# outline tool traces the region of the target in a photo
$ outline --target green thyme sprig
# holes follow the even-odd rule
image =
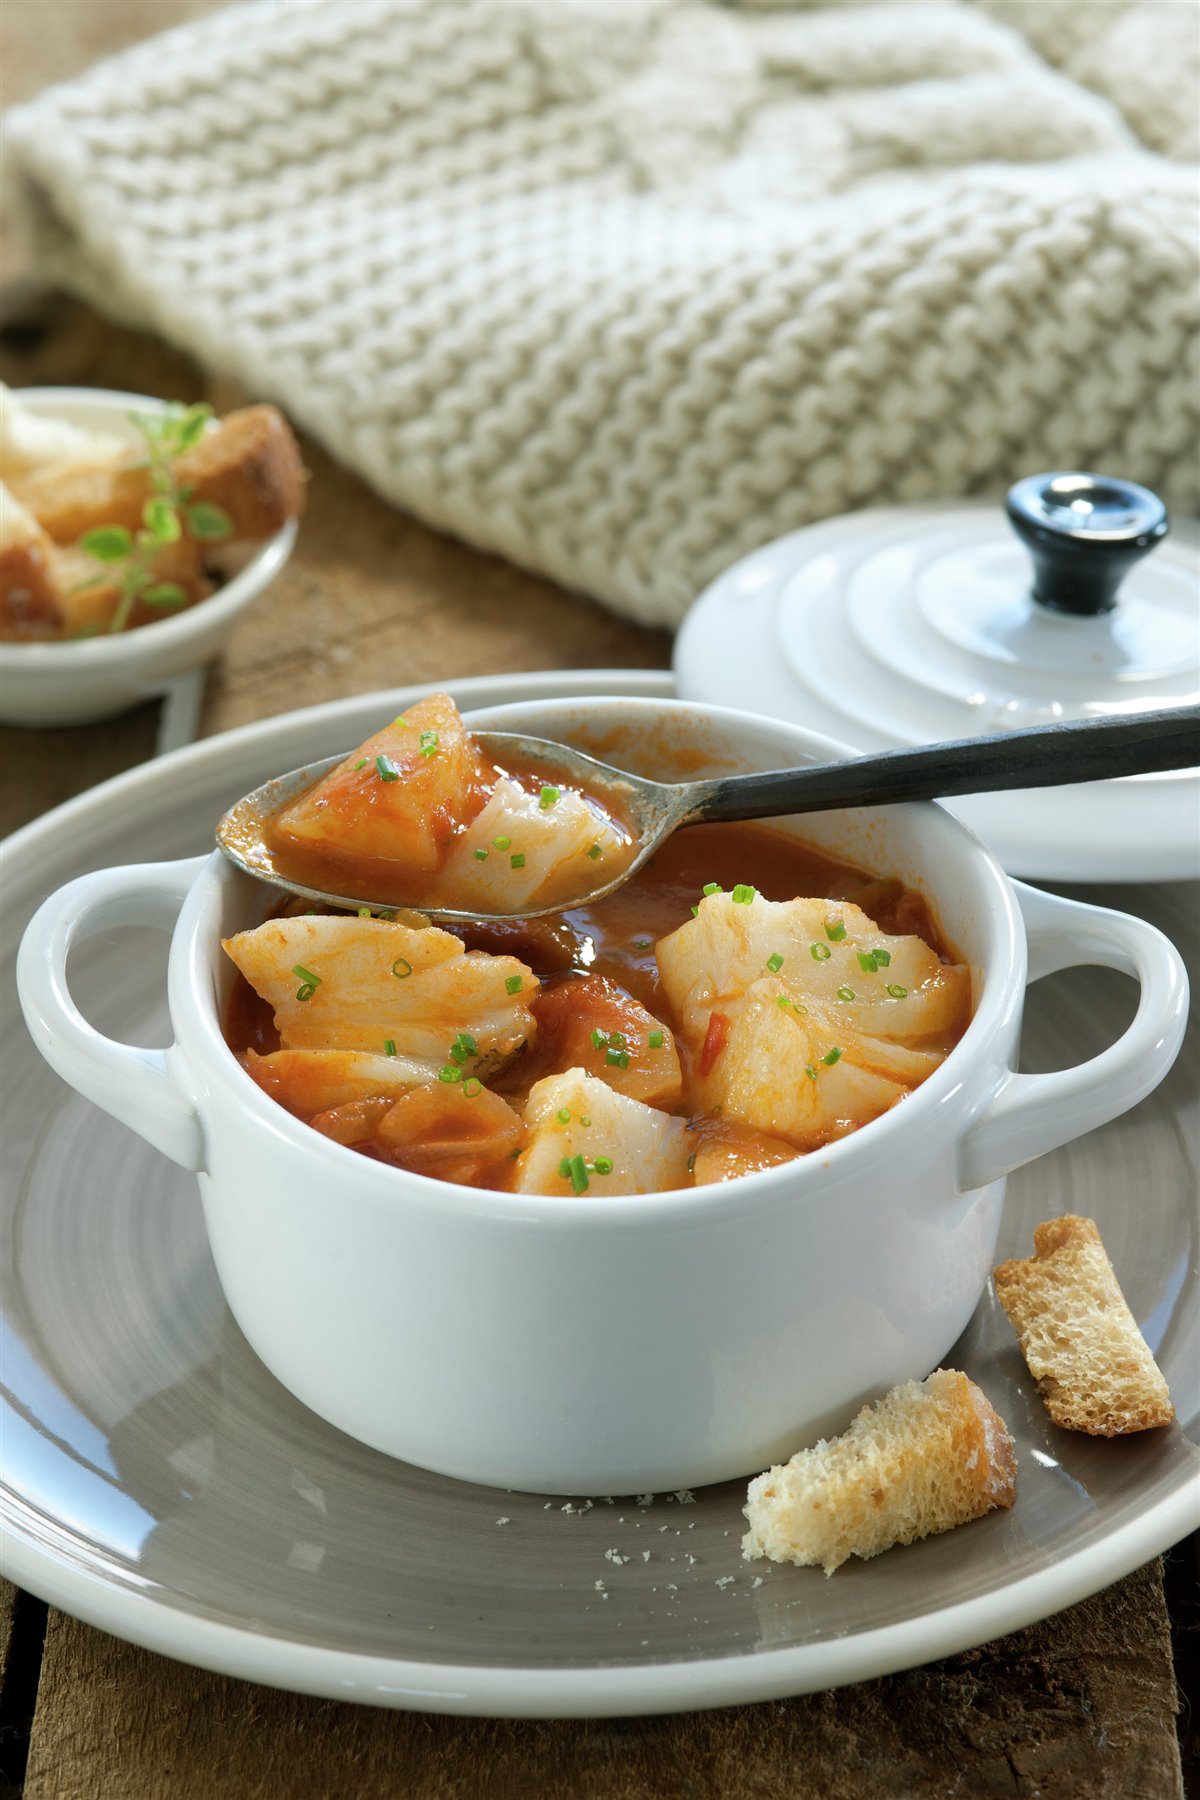
[[[119,599],[108,631],[118,633],[126,629],[136,603],[167,611],[186,605],[187,595],[178,583],[157,579],[154,563],[160,550],[181,538],[185,529],[194,540],[217,543],[231,536],[234,526],[224,509],[210,502],[192,500],[192,490],[179,484],[176,465],[179,458],[199,442],[213,413],[205,403],[188,407],[170,406],[161,414],[129,413],[129,418],[146,442],[145,460],[133,466],[148,469],[152,493],[143,504],[141,528],[135,532],[120,524],[101,525],[82,535],[81,546],[93,559],[115,572]],[[110,577],[100,573],[79,585],[83,588],[96,585]]]

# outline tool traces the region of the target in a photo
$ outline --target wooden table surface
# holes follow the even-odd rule
[[[906,1674],[783,1702],[677,1717],[587,1722],[494,1722],[386,1712],[278,1692],[191,1668],[119,1641],[0,1583],[0,1785],[39,1800],[203,1800],[208,1795],[286,1800],[329,1796],[472,1800],[476,1796],[729,1797],[1036,1796],[1164,1800],[1185,1794],[1184,1769],[1199,1777],[1197,1539],[1096,1596],[1014,1636]],[[606,666],[668,667],[670,639],[623,622],[588,601],[444,538],[391,509],[309,442],[310,506],[294,558],[267,598],[245,615],[208,685],[199,729],[206,735],[294,707],[387,686],[505,671]],[[75,300],[38,290],[10,242],[4,246],[0,376],[12,384],[76,383],[211,400],[221,410],[243,397],[159,343],[108,323]],[[209,9],[210,0],[7,0],[0,17],[5,104],[164,24]],[[9,831],[91,785],[153,756],[159,708],[151,704],[100,728],[0,732],[0,830]]]

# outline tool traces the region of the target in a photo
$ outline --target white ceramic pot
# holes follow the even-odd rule
[[[249,561],[213,595],[179,613],[131,631],[74,641],[0,642],[0,723],[19,726],[63,726],[89,723],[110,717],[165,693],[179,677],[216,659],[242,611],[274,580],[291,553],[298,527],[293,519],[262,544]],[[132,411],[161,413],[166,403],[147,396],[107,390],[48,388],[19,390],[17,397],[29,411],[129,441],[134,446],[141,442],[127,415]]]
[[[113,869],[81,877],[48,900],[28,927],[18,962],[21,999],[36,1045],[68,1082],[198,1175],[212,1251],[229,1306],[258,1355],[295,1395],[346,1432],[393,1455],[459,1478],[550,1493],[609,1494],[688,1487],[754,1472],[848,1420],[860,1402],[938,1365],[967,1323],[989,1279],[1007,1171],[1129,1109],[1162,1079],[1180,1046],[1187,977],[1169,941],[1137,919],[1016,888],[970,831],[936,805],[814,816],[788,828],[838,855],[901,878],[931,896],[942,930],[974,971],[975,1015],[960,1044],[920,1089],[887,1115],[819,1153],[725,1184],[652,1196],[512,1196],[449,1185],[370,1162],[294,1121],[246,1076],[224,1042],[219,1021],[233,972],[217,940],[262,918],[264,891],[221,858]],[[626,766],[652,772],[673,742],[700,747],[715,773],[840,756],[842,748],[782,722],[672,702],[597,699],[492,709],[473,720],[594,745],[616,728]],[[165,1051],[128,1047],[102,1037],[76,1011],[65,976],[71,943],[124,922],[174,926],[167,989],[176,1042]],[[1026,980],[1080,962],[1133,972],[1142,984],[1138,1013],[1120,1041],[1083,1066],[1045,1075],[1014,1074]]]

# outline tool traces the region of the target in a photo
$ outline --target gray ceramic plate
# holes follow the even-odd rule
[[[356,1444],[306,1411],[260,1366],[229,1317],[212,1269],[193,1180],[64,1087],[28,1045],[10,977],[21,927],[43,894],[92,867],[197,853],[228,803],[269,774],[352,744],[417,694],[366,697],[267,722],[178,752],[107,784],[13,837],[5,848],[2,1038],[5,1068],[2,1426],[4,1566],[9,1577],[88,1621],[154,1649],[239,1676],[336,1697],[441,1711],[536,1716],[653,1712],[755,1700],[830,1686],[913,1665],[1012,1630],[1120,1577],[1191,1530],[1200,1516],[1200,1309],[1189,1097],[1196,1092],[1197,1030],[1168,1082],[1133,1114],[1012,1179],[1000,1251],[1027,1255],[1035,1222],[1068,1209],[1095,1215],[1138,1318],[1168,1377],[1180,1419],[1170,1430],[1112,1444],[1061,1434],[1048,1424],[996,1305],[987,1296],[951,1359],[983,1385],[1017,1437],[1021,1473],[1015,1509],[836,1574],[742,1562],[742,1482],[698,1492],[573,1504],[467,1486],[399,1464]],[[164,937],[128,930],[88,944],[72,968],[76,991],[101,1029],[146,1044],[165,1042]],[[1026,1066],[1044,1069],[1095,1053],[1128,1019],[1132,983],[1078,970],[1044,983],[1030,995]],[[666,675],[591,672],[452,683],[463,708],[552,695],[670,693]],[[1103,897],[1163,924],[1195,963],[1195,891],[1128,888]]]

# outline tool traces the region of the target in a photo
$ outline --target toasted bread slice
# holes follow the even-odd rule
[[[78,547],[55,545],[30,512],[0,483],[0,639],[12,641],[48,641],[108,630],[112,626],[120,601],[120,589],[112,566],[101,564]],[[170,583],[183,590],[184,602],[167,608],[136,602],[126,623],[131,628],[168,616],[171,611],[182,610],[213,592],[213,585],[201,563],[201,547],[183,538],[159,550],[153,564],[154,584]]]
[[[60,635],[63,628],[61,592],[54,565],[55,547],[34,516],[15,497],[4,484],[0,482],[0,639],[45,639]]]
[[[304,473],[298,445],[282,414],[272,405],[256,405],[227,415],[175,464],[180,487],[189,491],[190,499],[220,506],[230,518],[233,540],[258,540],[270,536],[304,508]],[[134,532],[142,523],[142,508],[152,492],[149,473],[137,451],[130,450],[122,462],[74,460],[46,462],[12,477],[12,491],[58,544],[72,544],[90,530],[103,525],[122,525]]]
[[[52,546],[51,554],[54,577],[57,584],[62,624],[57,635],[70,637],[108,631],[112,627],[120,602],[120,589],[110,566],[98,564],[88,553],[74,546]],[[136,600],[125,625],[130,630],[180,613],[212,593],[215,586],[203,568],[201,547],[186,539],[181,539],[158,550],[153,562],[153,585],[170,583],[183,590],[184,602],[160,607]]]
[[[751,1525],[742,1545],[744,1557],[821,1566],[829,1576],[853,1554],[866,1560],[893,1546],[941,1532],[1012,1504],[1015,1494],[1016,1454],[1007,1428],[978,1387],[959,1371],[938,1369],[925,1380],[895,1387],[875,1405],[863,1408],[844,1435],[802,1451],[750,1482],[745,1515]]]
[[[1175,1417],[1167,1385],[1125,1300],[1094,1220],[1067,1214],[1036,1227],[1034,1258],[1005,1262],[992,1272],[996,1293],[1016,1333],[1020,1348],[1052,1421],[1060,1427],[1092,1435],[1116,1436],[1166,1425]]]

